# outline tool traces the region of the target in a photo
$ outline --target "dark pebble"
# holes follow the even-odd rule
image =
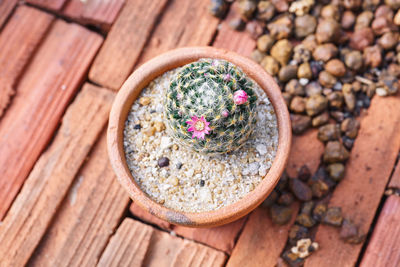
[[[296,197],[297,198],[302,201],[307,201],[311,200],[312,196],[312,192],[309,186],[305,183],[298,179],[290,179],[289,185],[292,192]]]
[[[329,124],[319,127],[318,132],[317,138],[321,141],[324,142],[330,141],[337,140],[340,138],[340,128],[338,124]]]
[[[325,181],[321,179],[312,183],[311,187],[312,193],[313,196],[317,198],[321,198],[325,196],[329,193],[329,186],[326,181]]]
[[[160,167],[164,167],[169,166],[169,159],[167,157],[163,157],[159,159],[158,162],[158,166]]]
[[[309,237],[309,231],[306,227],[299,225],[295,224],[290,228],[288,236],[289,240],[289,244],[294,245],[296,245],[297,240],[304,239]]]
[[[354,244],[358,244],[364,241],[365,235],[361,235],[357,226],[354,225],[350,220],[344,219],[342,225],[340,232],[340,238],[346,242],[347,243]]]
[[[281,205],[288,206],[293,203],[294,198],[292,194],[289,192],[283,192],[279,198],[278,197],[277,203]]]
[[[307,214],[299,214],[296,219],[296,222],[301,225],[305,227],[309,228],[315,225],[315,222],[311,216]]]
[[[343,220],[341,208],[339,207],[331,207],[327,209],[327,210],[323,220],[323,223],[338,227],[341,226]]]
[[[329,174],[330,178],[337,182],[339,182],[344,176],[345,168],[343,164],[341,163],[334,163],[327,166],[327,170]]]
[[[345,147],[338,141],[329,141],[325,147],[325,149],[323,157],[324,162],[329,163],[342,162],[346,161],[349,157],[349,153]]]
[[[183,165],[180,161],[179,163],[176,164],[176,167],[177,169],[181,169]]]
[[[346,136],[343,136],[342,138],[342,142],[345,148],[349,150],[351,150],[354,144],[354,142],[355,140],[350,138]]]
[[[151,110],[150,112],[151,114],[156,113],[156,110]]]
[[[327,208],[326,204],[322,203],[317,203],[319,204],[315,205],[313,212],[313,217],[316,221],[321,222],[325,216],[326,210],[327,212]]]
[[[205,184],[205,181],[204,180],[200,180],[200,182],[199,183],[202,188]]]
[[[301,134],[311,126],[311,119],[309,116],[294,114],[290,114],[292,129],[293,133],[296,134]]]
[[[289,178],[287,174],[285,173],[287,172],[284,172],[281,177],[276,187],[276,189],[280,191],[281,192],[282,192],[286,189],[288,182]]]
[[[240,18],[236,18],[232,19],[229,23],[229,26],[233,29],[239,31],[241,31],[245,29],[246,23]]]
[[[307,165],[303,165],[299,170],[298,174],[298,178],[303,181],[307,181],[310,178],[311,174],[311,173]]]
[[[303,266],[304,262],[304,259],[301,258],[296,254],[292,252],[290,251],[292,250],[285,250],[287,251],[283,252],[282,258],[288,263],[290,267],[298,267]]]
[[[275,190],[273,190],[267,198],[262,202],[261,207],[263,208],[267,208],[271,206],[271,205],[275,203],[279,196],[278,192]]]
[[[135,124],[133,128],[136,130],[140,130],[141,129],[141,125],[140,124],[136,124],[136,126]]]
[[[302,204],[301,211],[300,213],[304,214],[311,215],[313,208],[315,204],[314,201],[307,201]]]
[[[223,0],[211,0],[210,3],[209,10],[212,15],[219,18],[223,18],[224,17],[226,13],[228,8],[228,4]]]
[[[288,223],[291,218],[293,211],[291,207],[289,206],[284,206],[273,204],[270,208],[270,213],[272,221],[276,224],[281,225]]]

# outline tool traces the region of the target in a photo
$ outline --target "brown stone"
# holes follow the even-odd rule
[[[271,53],[270,51],[271,56],[277,60],[282,66],[286,65],[290,58],[292,53],[293,47],[291,43],[286,39],[282,39],[275,43],[275,44],[271,49]]]
[[[275,21],[268,23],[267,27],[271,36],[277,40],[286,39],[290,36],[292,31],[293,25],[292,21],[289,16],[282,16],[275,20]]]
[[[253,51],[250,56],[254,61],[261,64],[262,60],[265,58],[266,54],[257,49],[253,50]],[[278,67],[279,69],[279,66]]]
[[[327,108],[328,101],[327,100],[324,96],[316,94],[308,98],[306,104],[306,109],[307,113],[309,116],[313,116],[317,115],[323,111]]]
[[[373,32],[371,28],[364,28],[356,30],[352,35],[351,34],[349,45],[352,49],[355,49],[361,51],[368,46],[370,46],[374,41],[374,36]]]
[[[337,80],[334,76],[327,71],[321,71],[319,74],[318,80],[320,84],[324,87],[329,88],[331,88],[336,84]]]
[[[362,12],[357,16],[356,20],[355,29],[356,30],[358,30],[369,27],[374,17],[374,15],[371,11],[367,10]]]
[[[273,4],[269,1],[260,1],[257,6],[257,18],[264,21],[268,21],[273,18],[273,17],[275,13],[275,8]]]
[[[279,62],[274,58],[270,56],[265,56],[261,62],[261,66],[271,75],[274,76],[278,74],[279,70]]]
[[[330,178],[332,178],[334,181],[339,182],[344,176],[345,168],[343,164],[341,163],[332,163],[334,164],[330,164],[327,166],[327,170],[329,174]]]
[[[290,116],[291,120],[291,124],[293,133],[297,134],[301,134],[302,133],[310,127],[311,123],[311,118],[308,116],[295,114],[291,114]]]
[[[312,125],[313,127],[317,127],[325,124],[328,123],[329,119],[329,113],[327,112],[323,112],[323,113],[317,116],[312,119]]]
[[[265,34],[261,36],[257,39],[257,47],[259,51],[264,52],[268,52],[274,44],[275,40],[271,35]]]
[[[300,65],[297,71],[297,76],[300,80],[300,78],[311,79],[312,77],[312,72],[310,66],[308,62],[305,62]]]
[[[360,127],[360,123],[354,118],[346,118],[341,124],[341,131],[347,136],[350,138],[355,139],[358,133],[358,131]]]
[[[318,23],[316,30],[316,38],[319,43],[324,43],[333,42],[337,41],[337,39],[340,33],[340,26],[337,21],[336,21],[332,19],[324,19]]]
[[[355,71],[360,70],[363,65],[363,61],[362,54],[358,51],[351,51],[345,55],[345,62],[346,66]]]
[[[335,91],[327,95],[328,103],[329,101],[329,106],[333,108],[340,109],[343,105],[343,96],[342,92],[337,92]]]
[[[325,150],[323,158],[324,162],[329,163],[341,162],[346,161],[349,157],[349,153],[346,149],[340,142],[336,141],[332,141],[328,142],[325,148]]]
[[[364,64],[373,68],[379,67],[382,61],[382,52],[381,48],[377,45],[373,45],[375,46],[366,47],[363,52],[363,54]]]
[[[323,223],[328,224],[334,226],[341,226],[343,220],[341,208],[339,207],[329,207],[327,210],[323,219]]]
[[[330,43],[326,44],[318,45],[313,52],[313,54],[312,54],[315,60],[319,61],[323,61],[325,62],[336,56],[338,52],[338,48],[333,44]]]
[[[346,29],[347,30],[351,28],[354,25],[356,18],[353,12],[348,10],[346,10],[345,12],[344,10],[341,20],[341,24],[342,28]]]
[[[385,33],[379,38],[377,42],[383,49],[388,50],[394,48],[399,42],[399,34],[394,32],[389,32]]]
[[[333,59],[329,61],[328,61],[325,66],[326,71],[327,71],[331,74],[337,77],[341,77],[345,75],[346,71],[346,69],[343,63],[343,62],[338,59]]]
[[[305,111],[305,100],[304,98],[299,96],[295,96],[292,100],[290,106],[290,110],[296,113],[304,113]]]
[[[301,201],[307,201],[311,200],[312,196],[312,192],[310,188],[307,184],[296,178],[291,178],[289,184],[290,188],[295,197]]]
[[[278,77],[281,82],[286,82],[293,79],[297,78],[297,66],[295,65],[286,65],[281,68],[279,72]]]
[[[303,16],[296,16],[294,23],[295,27],[294,31],[297,38],[303,38],[315,32],[317,24],[317,21],[315,17],[308,14],[307,14]]]
[[[340,137],[340,130],[339,125],[335,124],[329,124],[319,127],[318,132],[318,139],[323,142],[338,140]]]
[[[288,1],[286,0],[271,0],[271,2],[274,6],[277,11],[281,13],[284,12],[288,11],[289,7]]]

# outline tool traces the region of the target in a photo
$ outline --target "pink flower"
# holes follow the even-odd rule
[[[191,126],[188,128],[188,132],[193,132],[192,139],[196,138],[205,140],[205,134],[209,134],[209,132],[211,129],[209,126],[210,122],[207,122],[203,116],[200,118],[193,116],[192,118],[191,116],[191,121],[187,121],[185,122]]]
[[[231,79],[231,77],[229,73],[227,75],[226,73],[223,77],[223,80],[226,81],[230,81]]]
[[[235,92],[233,96],[234,100],[234,103],[238,105],[240,105],[246,103],[248,99],[248,97],[247,93],[243,90],[239,90]]]
[[[224,110],[222,113],[223,118],[224,117],[228,117],[229,113],[227,110]]]

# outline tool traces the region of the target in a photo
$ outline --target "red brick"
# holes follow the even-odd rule
[[[139,61],[140,64],[162,53],[175,48],[186,46],[199,46],[210,45],[218,25],[218,20],[210,14],[208,9],[209,5],[209,1],[198,1],[176,0],[171,0],[164,12],[160,22],[155,29],[149,42],[144,49]]]
[[[19,6],[16,11],[0,34],[0,118],[8,105],[13,94],[15,94],[15,85],[23,72],[50,26],[54,17],[37,9],[25,6]]]
[[[286,170],[290,177],[297,177],[299,169],[304,165],[308,166],[311,172],[311,173],[315,173],[320,163],[320,159],[324,151],[324,147],[323,143],[318,140],[317,137],[318,130],[312,129],[301,135],[294,135],[292,140],[292,144],[289,158]]]
[[[85,24],[91,24],[99,26],[104,30],[108,31],[113,23],[116,19],[119,13],[125,2],[125,0],[115,0],[111,1],[97,0],[90,0],[86,2],[79,0],[70,0],[65,6],[62,11],[62,14],[75,20]]]
[[[291,221],[288,224],[280,226],[273,223],[266,209],[258,208],[250,214],[248,221],[246,224],[228,261],[227,267],[242,266],[249,266],[250,263],[252,267],[261,266],[276,266],[278,259],[286,244],[288,236],[288,232],[296,217],[298,210],[298,203],[293,203],[293,213]]]
[[[130,206],[130,211],[133,215],[141,220],[142,220],[151,224],[156,225],[161,228],[167,230],[172,230],[172,225],[166,221],[162,220],[146,211],[140,207],[140,206],[133,202]]]
[[[19,0],[9,0],[5,1],[1,1],[0,4],[0,30],[2,27],[4,22],[5,22],[12,12],[18,1]]]
[[[365,267],[371,266],[380,267],[400,266],[400,223],[399,225],[400,217],[400,197],[393,195],[387,199],[383,208],[379,216],[379,218],[374,230],[366,251],[363,256],[360,266]]]
[[[34,5],[45,8],[46,9],[53,10],[57,11],[61,9],[66,2],[68,0],[26,0],[26,2],[27,2]]]
[[[220,250],[225,252],[230,255],[235,245],[236,240],[248,217],[245,217],[238,220],[228,224],[217,227],[209,228],[193,228],[181,226],[174,226],[173,230],[179,235],[206,245]]]
[[[226,259],[224,253],[191,241],[186,240],[173,236],[168,233],[160,231],[134,220],[126,218],[122,223],[116,233],[111,239],[99,261],[99,266],[147,266],[152,267],[167,266],[184,267],[188,266],[215,267],[223,266]]]
[[[88,158],[82,169],[76,176],[75,180],[70,189],[66,198],[58,209],[57,214],[53,219],[51,225],[44,236],[43,239],[30,262],[35,266],[95,266],[104,248],[107,244],[111,235],[115,230],[123,217],[130,201],[129,196],[119,184],[109,163],[106,145],[106,135],[104,131],[101,137]]]
[[[118,18],[112,27],[106,39],[89,72],[89,79],[103,86],[117,91],[132,71],[135,64],[159,16],[168,0],[128,0]]]
[[[89,151],[106,123],[113,98],[113,94],[109,90],[95,88],[91,85],[86,85],[64,115],[61,127],[53,142],[40,158],[27,179],[21,191],[11,207],[0,228],[0,258],[3,266],[21,266],[25,265],[44,234],[66,194]],[[89,210],[82,219],[84,223],[86,218],[94,210]],[[79,235],[70,235],[69,238],[85,238]],[[96,232],[96,226],[92,230],[99,236],[105,233]],[[83,207],[74,207],[74,212],[78,212]],[[78,226],[82,227],[86,224],[75,221]],[[63,24],[57,26],[63,28]],[[104,207],[103,212],[108,210]],[[79,30],[80,35],[84,34]]]
[[[213,46],[218,48],[222,48],[234,51],[242,55],[246,56],[250,56],[252,51],[256,48],[256,41],[250,37],[250,35],[246,32],[241,32],[233,30],[229,25],[230,20],[239,16],[237,13],[237,8],[235,7],[238,3],[234,3],[231,8],[226,19],[222,22],[219,30],[215,40],[214,41]]]
[[[342,207],[344,217],[349,219],[359,226],[362,233],[367,234],[390,176],[400,147],[400,100],[400,96],[385,97],[374,97],[366,115],[361,118],[361,128],[351,153],[344,178],[336,188],[328,205]],[[354,245],[345,243],[339,238],[338,229],[330,226],[320,225],[316,234],[316,240],[320,245],[320,249],[305,261],[305,266],[355,266],[363,244]]]

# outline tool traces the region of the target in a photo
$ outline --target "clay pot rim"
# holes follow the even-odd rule
[[[288,159],[291,143],[292,134],[289,113],[279,87],[271,76],[267,74],[261,66],[249,59],[230,51],[208,47],[187,47],[177,49],[167,52],[148,61],[131,74],[119,91],[114,101],[110,114],[107,137],[108,150],[110,161],[120,183],[138,205],[152,214],[170,223],[193,227],[206,227],[222,225],[234,221],[247,214],[261,204],[277,184],[283,172]],[[213,58],[227,60],[238,66],[250,77],[257,82],[266,93],[274,108],[278,124],[278,148],[275,158],[269,171],[266,176],[255,189],[233,204],[221,208],[217,210],[197,213],[175,211],[167,208],[155,202],[142,191],[136,183],[127,166],[123,146],[123,131],[126,118],[131,106],[142,90],[154,79],[167,71],[194,61],[201,58]]]

